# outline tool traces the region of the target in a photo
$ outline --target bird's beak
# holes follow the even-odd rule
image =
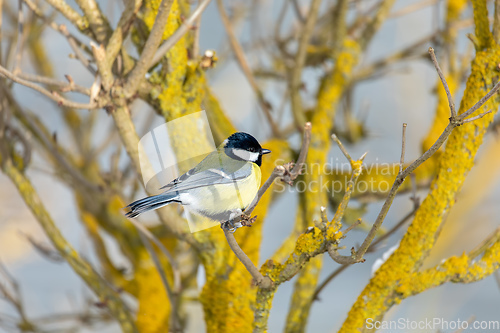
[[[262,149],[261,154],[262,152],[262,155],[266,154],[271,153],[271,151],[267,149]]]

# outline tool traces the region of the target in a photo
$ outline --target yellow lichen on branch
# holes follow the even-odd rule
[[[327,231],[316,227],[312,227],[298,237],[293,251],[288,257],[286,261],[282,264],[269,260],[264,263],[259,271],[265,276],[269,276],[273,282],[273,287],[269,289],[258,288],[254,324],[254,332],[267,332],[267,323],[274,295],[279,285],[293,278],[299,271],[302,272],[305,266],[310,260],[327,251],[328,244],[333,244],[337,245],[342,237],[340,230],[341,225],[339,224],[329,230],[332,235],[337,235],[327,241]],[[296,321],[294,325],[290,327],[296,330],[304,326]],[[300,313],[295,317],[290,318],[296,320],[300,319]],[[302,295],[308,299],[307,295]],[[303,282],[306,284],[310,282]]]
[[[28,179],[14,166],[10,160],[3,160],[2,168],[4,172],[11,180],[17,188],[21,196],[33,214],[37,219],[54,246],[72,268],[86,283],[110,310],[119,323],[123,332],[139,332],[136,328],[131,314],[127,309],[117,292],[110,287],[107,281],[101,278],[88,262],[82,259],[79,255],[63,236],[55,224],[43,205],[35,190]]]
[[[420,272],[416,272],[400,282],[400,286],[395,290],[401,299],[418,294],[429,289],[439,286],[447,282],[462,283],[469,283],[478,281],[490,275],[500,268],[500,249],[499,232],[495,232],[495,238],[492,244],[487,244],[486,249],[481,249],[482,258],[476,259],[477,253],[464,254],[458,257],[451,257],[435,267]]]
[[[391,306],[400,301],[400,297],[395,292],[396,288],[401,288],[398,282],[403,280],[418,271],[423,261],[427,257],[433,246],[448,212],[455,203],[456,196],[474,163],[474,159],[488,126],[493,118],[493,114],[488,114],[482,118],[456,128],[449,137],[445,150],[439,162],[438,174],[431,185],[431,190],[417,212],[415,218],[394,254],[380,267],[353,306],[340,332],[353,332],[365,329],[365,319],[370,318],[377,319],[382,317]],[[498,79],[497,65],[500,61],[500,49],[496,44],[488,49],[477,53],[472,65],[472,69],[461,104],[459,113],[463,113],[477,102],[491,89]],[[476,114],[489,110],[497,110],[499,105],[498,97],[492,97]]]
[[[137,326],[140,332],[149,333],[158,333],[165,332],[165,328],[169,326],[169,318],[171,310],[171,305],[159,273],[146,249],[142,248],[138,254],[138,261],[134,277],[137,287],[137,298],[139,306],[137,313]],[[164,260],[162,263],[163,267],[167,268],[171,267]],[[169,281],[170,285],[173,282]]]
[[[494,41],[493,36],[490,30],[488,17],[488,13],[487,4],[486,0],[472,0],[473,11],[475,26],[475,43],[476,51],[481,51],[494,45]]]

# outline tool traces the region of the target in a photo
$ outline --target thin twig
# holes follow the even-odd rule
[[[396,18],[402,16],[409,14],[411,14],[426,7],[435,5],[439,0],[423,0],[419,2],[417,2],[402,8],[389,14],[388,19]]]
[[[350,155],[342,143],[335,134],[332,134],[331,138],[336,142],[339,147],[341,151],[348,161],[352,164],[353,161]]]
[[[419,207],[420,206],[415,206],[413,210],[406,215],[395,225],[385,233],[373,241],[373,242],[368,249],[367,252],[372,252],[376,251],[378,245],[388,238],[398,230],[413,216],[414,216],[417,211]]]
[[[301,83],[302,74],[307,54],[307,49],[316,22],[321,2],[321,0],[312,0],[305,24],[300,37],[297,52],[295,58],[295,62],[291,71],[289,83],[290,101],[295,123],[300,126],[304,123],[306,118],[303,110],[302,101],[300,94]],[[294,7],[298,7],[297,0],[293,0]],[[299,13],[298,8],[294,9]],[[300,18],[302,16],[298,14]]]
[[[222,0],[217,0],[217,3],[222,22],[228,36],[229,43],[239,65],[256,96],[260,106],[263,111],[267,121],[271,128],[273,135],[280,138],[280,132],[271,115],[271,110],[269,102],[265,100],[264,95],[260,89],[256,81],[252,71],[249,66],[242,48],[238,41],[236,36],[232,28],[231,23],[224,8]]]
[[[468,123],[481,118],[488,114],[492,112],[492,110],[489,110],[489,111],[482,113],[481,114],[474,117],[473,117],[463,120],[463,123]]]
[[[336,277],[351,265],[341,265],[330,274],[318,287],[315,291],[312,297],[313,300],[315,301],[319,300],[319,295],[324,288]]]
[[[364,28],[359,39],[359,43],[362,49],[365,49],[376,33],[379,30],[385,19],[390,13],[391,9],[396,0],[383,0],[379,2],[378,8],[374,15],[364,27]]]
[[[352,80],[354,82],[376,78],[389,71],[391,65],[397,62],[417,58],[417,59],[427,54],[420,51],[422,46],[423,46],[438,39],[442,35],[442,31],[438,31],[427,36],[398,51],[395,52],[389,56],[364,66],[356,71]]]
[[[366,156],[366,153],[361,156],[357,163],[351,159],[349,155],[346,150],[344,154],[349,161],[353,169],[351,175],[348,185],[341,202],[338,207],[332,220],[327,226],[328,227],[339,225],[346,209],[358,179],[363,169],[362,162]],[[331,258],[336,262],[340,264],[350,264],[354,262],[355,254],[353,250],[350,252],[354,253],[350,256],[346,256],[340,255],[337,251],[338,249],[337,244],[329,243],[327,245],[327,250]],[[345,149],[339,139],[333,134],[332,137],[337,143],[341,149],[345,150]],[[361,223],[361,220],[357,220],[357,224]],[[352,226],[344,232],[348,232]]]
[[[127,83],[124,88],[124,90],[127,96],[131,96],[135,92],[141,81],[143,81],[148,70],[149,70],[151,63],[154,63],[154,58],[151,62],[152,57],[157,51],[162,39],[166,24],[167,24],[168,18],[173,0],[162,0],[157,13],[156,18],[148,38],[145,44],[140,57],[136,64],[127,77]]]
[[[151,67],[157,64],[163,57],[191,28],[195,23],[197,19],[203,12],[210,2],[212,0],[203,0],[193,12],[189,18],[185,20],[179,28],[159,47],[155,53],[151,62]]]
[[[24,39],[23,35],[24,19],[24,15],[22,5],[22,0],[18,0],[18,23],[17,21],[18,31],[17,37],[16,50],[15,63],[13,73],[18,73],[20,70],[22,55],[23,45]]]
[[[155,244],[162,252],[168,260],[172,268],[173,276],[173,285],[172,292],[175,294],[179,293],[181,288],[181,276],[178,264],[174,258],[168,250],[148,229],[138,222],[133,219],[128,219],[141,233]]]
[[[292,181],[300,174],[301,170],[305,163],[311,139],[311,135],[312,125],[310,122],[306,122],[303,129],[303,136],[302,141],[301,148],[297,161],[294,166],[291,172],[290,176]]]
[[[30,81],[22,79],[16,75],[6,69],[0,65],[0,74],[13,81],[20,84],[37,91],[55,101],[59,104],[70,108],[81,109],[96,109],[100,107],[98,103],[91,101],[89,104],[74,102],[66,99],[54,92],[51,92],[44,88]]]
[[[31,74],[21,72],[16,75],[20,78],[28,81],[40,83],[48,85],[60,87],[62,92],[74,91],[85,95],[90,96],[90,89],[84,87],[79,85],[74,84],[74,82],[69,83],[69,82],[60,81],[56,79],[48,77]]]
[[[456,115],[455,105],[449,88],[444,75],[439,65],[435,55],[434,50],[431,46],[428,51],[431,57],[433,63],[439,76],[445,90],[448,98],[451,115],[453,119]]]
[[[385,240],[392,235],[398,230],[415,214],[418,209],[418,206],[415,206],[415,208],[405,216],[394,226],[389,230],[381,236],[376,239],[370,246],[367,252],[374,252],[377,248],[377,246]],[[319,300],[318,296],[325,287],[337,276],[341,273],[347,268],[351,266],[351,262],[347,264],[344,264],[339,267],[330,274],[318,287],[315,291],[313,295],[313,300]]]
[[[44,244],[35,240],[31,235],[21,232],[20,233],[21,235],[26,238],[27,241],[45,258],[51,261],[56,263],[60,263],[65,261],[61,255],[53,248],[49,245],[48,244]]]
[[[289,2],[287,1],[283,1],[283,4],[280,10],[280,12],[278,16],[276,24],[274,28],[274,38],[276,42],[277,45],[279,45],[281,40],[280,35],[280,31],[286,12],[288,5]]]
[[[305,23],[306,21],[306,20],[302,14],[297,0],[291,0],[293,7],[297,17],[301,23]]]
[[[66,38],[76,57],[87,69],[91,74],[95,76],[97,72],[96,71],[90,64],[90,61],[85,57],[81,51],[80,47],[78,46],[78,42],[76,38],[71,34],[69,32],[67,28],[64,24],[62,24],[57,27],[57,30],[61,32]],[[80,45],[82,45],[81,42]]]
[[[58,147],[54,143],[53,141],[49,139],[44,131],[40,127],[37,122],[33,120],[32,116],[27,113],[24,109],[16,105],[15,109],[26,123],[27,123],[34,135],[36,135],[52,156],[57,161],[61,168],[67,172],[75,182],[88,190],[88,191],[97,192],[101,191],[100,186],[91,182],[81,174],[80,170],[76,169],[60,152]],[[10,102],[14,101],[8,90],[0,84],[0,91],[8,98]]]
[[[403,123],[402,132],[402,145],[400,161],[399,167],[399,171],[400,173],[402,172],[405,158],[405,154],[406,138],[406,132],[407,124],[405,123]]]
[[[90,64],[89,60],[82,54],[81,47],[90,54],[90,49],[80,40],[74,35],[69,32],[67,27],[63,24],[58,25],[52,18],[46,17],[40,8],[31,0],[24,0],[24,3],[30,8],[33,13],[37,16],[51,28],[55,31],[62,34],[67,40],[76,57],[87,69],[91,73],[95,76],[96,72],[94,68]]]
[[[357,221],[352,224],[342,232],[343,236],[342,236],[344,239],[346,235],[351,231],[357,227],[363,222],[361,218],[360,217]]]

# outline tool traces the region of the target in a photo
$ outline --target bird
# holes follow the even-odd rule
[[[165,186],[161,187],[164,191],[160,194],[137,200],[124,207],[127,211],[125,215],[129,218],[134,218],[145,212],[157,209],[172,203],[177,203],[183,205],[190,211],[218,222],[227,222],[241,215],[252,202],[256,196],[261,184],[261,172],[262,156],[272,151],[262,148],[259,142],[250,134],[243,132],[238,132],[231,135],[214,151],[209,154],[197,165]]]

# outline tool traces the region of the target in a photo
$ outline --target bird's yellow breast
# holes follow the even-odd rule
[[[252,173],[248,177],[229,184],[217,184],[212,186],[202,187],[196,190],[197,193],[192,196],[204,202],[200,202],[194,203],[191,208],[203,207],[203,215],[210,216],[220,215],[218,214],[232,210],[239,209],[243,210],[250,205],[256,196],[261,184],[261,173],[260,168],[256,164],[252,163]]]

